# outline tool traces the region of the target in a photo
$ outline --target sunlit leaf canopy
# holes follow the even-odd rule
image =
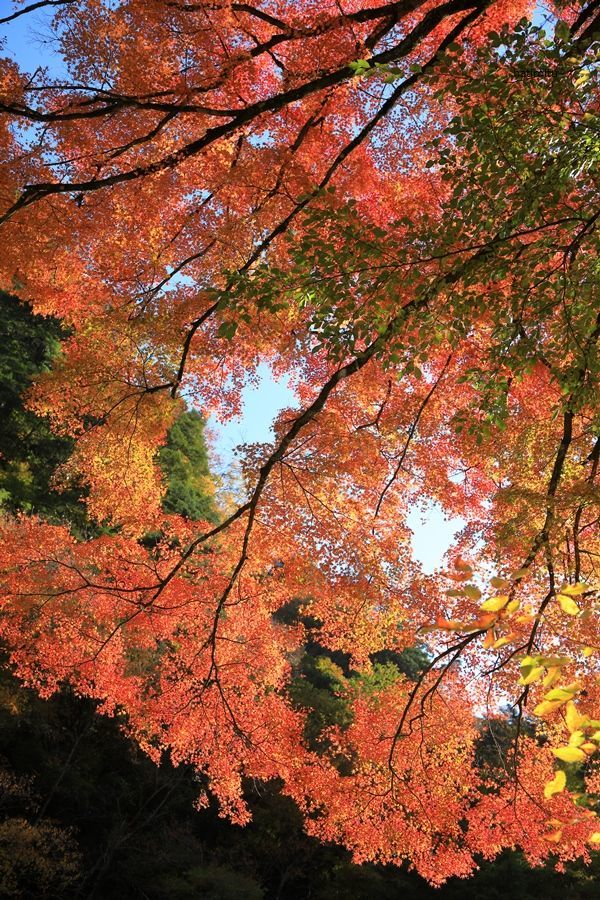
[[[202,771],[225,816],[247,821],[241,778],[278,779],[304,812],[309,833],[348,845],[357,860],[409,861],[431,882],[470,873],[477,860],[518,844],[530,860],[586,858],[599,833],[596,818],[600,705],[598,686],[598,352],[598,42],[600,15],[597,2],[551,5],[545,31],[529,22],[536,5],[528,2],[347,2],[194,3],[175,0],[59,0],[14,6],[3,25],[40,7],[53,7],[55,41],[70,76],[58,80],[42,67],[26,73],[8,58],[1,61],[0,286],[72,329],[52,370],[37,380],[28,403],[76,441],[74,453],[55,475],[57,485],[85,484],[87,514],[105,530],[86,542],[39,518],[4,519],[2,636],[20,678],[49,694],[65,681],[126,718],[128,730],[157,760],[164,750]],[[218,523],[164,513],[158,451],[184,402],[222,416],[236,415],[244,382],[263,361],[292,378],[300,405],[279,414],[274,444],[248,446],[243,457],[245,497],[224,503]],[[303,739],[304,713],[291,703],[287,686],[307,632],[324,647],[350,653],[354,667],[368,671],[373,653],[427,643],[430,662],[415,683],[400,678],[352,699],[351,720],[330,728],[328,752],[316,752]],[[412,556],[407,515],[424,498],[466,521],[447,570],[426,576]],[[482,716],[499,721],[510,714],[514,736],[492,773],[474,763]],[[284,625],[275,613],[298,600],[306,614]],[[151,672],[131,667],[132,654],[151,653]]]

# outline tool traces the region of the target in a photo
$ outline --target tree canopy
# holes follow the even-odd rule
[[[550,4],[544,27],[530,22],[536,4],[522,0],[472,0],[322,3],[306,0],[248,3],[175,0],[51,0],[15,4],[3,23],[52,6],[54,42],[67,74],[24,71],[8,58],[0,60],[0,232],[0,286],[64,328],[60,354],[41,360],[26,402],[73,449],[52,477],[56,487],[81,486],[87,517],[103,529],[80,535],[39,508],[2,520],[0,633],[17,676],[46,697],[66,683],[114,716],[151,757],[192,765],[205,781],[197,806],[216,798],[222,815],[241,825],[250,820],[243,779],[276,780],[297,805],[309,835],[347,846],[356,862],[409,863],[433,884],[471,873],[479,861],[519,846],[530,862],[587,860],[600,835],[597,819],[600,733],[598,598],[600,421],[598,404],[599,14],[597,1]],[[206,497],[208,471],[199,413],[233,417],[240,409],[242,387],[264,361],[294,382],[298,406],[279,413],[273,443],[247,446],[241,459],[245,496],[220,508]],[[445,569],[426,575],[412,553],[408,513],[420,500],[465,519]],[[417,646],[425,655],[412,669],[393,662]],[[495,751],[494,766],[482,750],[482,721]]]

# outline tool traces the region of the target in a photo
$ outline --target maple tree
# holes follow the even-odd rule
[[[110,713],[126,711],[128,732],[157,760],[164,749],[204,773],[224,815],[247,822],[241,777],[278,778],[303,812],[309,833],[348,845],[356,860],[409,861],[433,884],[468,872],[506,847],[521,846],[530,861],[584,859],[600,837],[596,816],[600,730],[597,605],[598,336],[598,3],[556,4],[554,38],[526,22],[535,5],[524,0],[366,3],[199,3],[174,0],[59,0],[19,5],[3,21],[53,6],[56,40],[69,76],[21,72],[9,58],[0,62],[2,132],[0,284],[71,330],[51,371],[38,377],[27,402],[75,446],[53,477],[65,489],[83,483],[88,516],[105,527],[101,536],[80,541],[65,527],[32,517],[6,518],[2,525],[2,636],[18,676],[47,696],[67,681]],[[164,512],[159,450],[186,400],[223,417],[236,415],[243,384],[264,360],[293,379],[300,407],[279,414],[274,445],[249,446],[242,460],[246,497],[206,520]],[[349,654],[364,677],[344,686],[347,709],[312,743],[305,732],[306,711],[290,689],[296,655],[316,629],[320,646]],[[466,519],[449,571],[426,576],[412,556],[407,514],[423,497]],[[514,735],[492,774],[474,763],[482,716],[502,722],[505,703],[515,711]],[[427,640],[430,660],[416,681],[372,675],[373,654],[400,651]],[[276,614],[293,600],[305,613],[286,624]]]

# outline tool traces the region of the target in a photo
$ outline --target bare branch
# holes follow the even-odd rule
[[[21,16],[45,7],[54,7],[64,5],[70,5],[79,1],[77,0],[38,0],[38,1],[20,9],[11,14],[0,19],[0,25],[8,23],[16,19]]]

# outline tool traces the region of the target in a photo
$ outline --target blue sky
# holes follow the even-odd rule
[[[0,27],[0,37],[5,39],[4,54],[17,61],[22,68],[29,72],[33,72],[38,67],[48,67],[54,76],[59,76],[66,72],[60,56],[51,45],[48,24],[55,10],[50,9],[38,10],[20,17]],[[7,8],[7,14],[13,10],[13,4],[5,0],[0,0],[0,10]]]
[[[243,408],[240,416],[225,423],[209,420],[210,432],[213,437],[215,460],[215,466],[221,472],[235,464],[234,450],[237,445],[273,441],[272,427],[275,417],[282,408],[295,407],[297,402],[294,394],[286,380],[275,380],[267,363],[260,366],[258,383],[248,384],[243,392]],[[52,10],[41,10],[17,19],[0,29],[0,38],[5,37],[4,52],[17,61],[22,68],[31,72],[40,66],[47,67],[53,76],[60,77],[65,71],[60,57],[51,43],[47,24],[52,14]],[[414,507],[409,514],[408,523],[414,533],[413,548],[415,555],[426,571],[431,572],[439,566],[456,533],[464,523],[461,519],[446,520],[441,507],[429,504]],[[13,7],[0,0],[0,7]]]
[[[236,446],[247,443],[271,442],[274,437],[272,427],[275,417],[282,408],[297,406],[297,400],[286,379],[276,381],[267,363],[262,363],[258,369],[258,382],[246,385],[242,394],[243,411],[241,415],[225,423],[220,423],[213,418],[209,419],[210,430],[215,437],[216,449],[224,466],[233,462],[233,452]]]

